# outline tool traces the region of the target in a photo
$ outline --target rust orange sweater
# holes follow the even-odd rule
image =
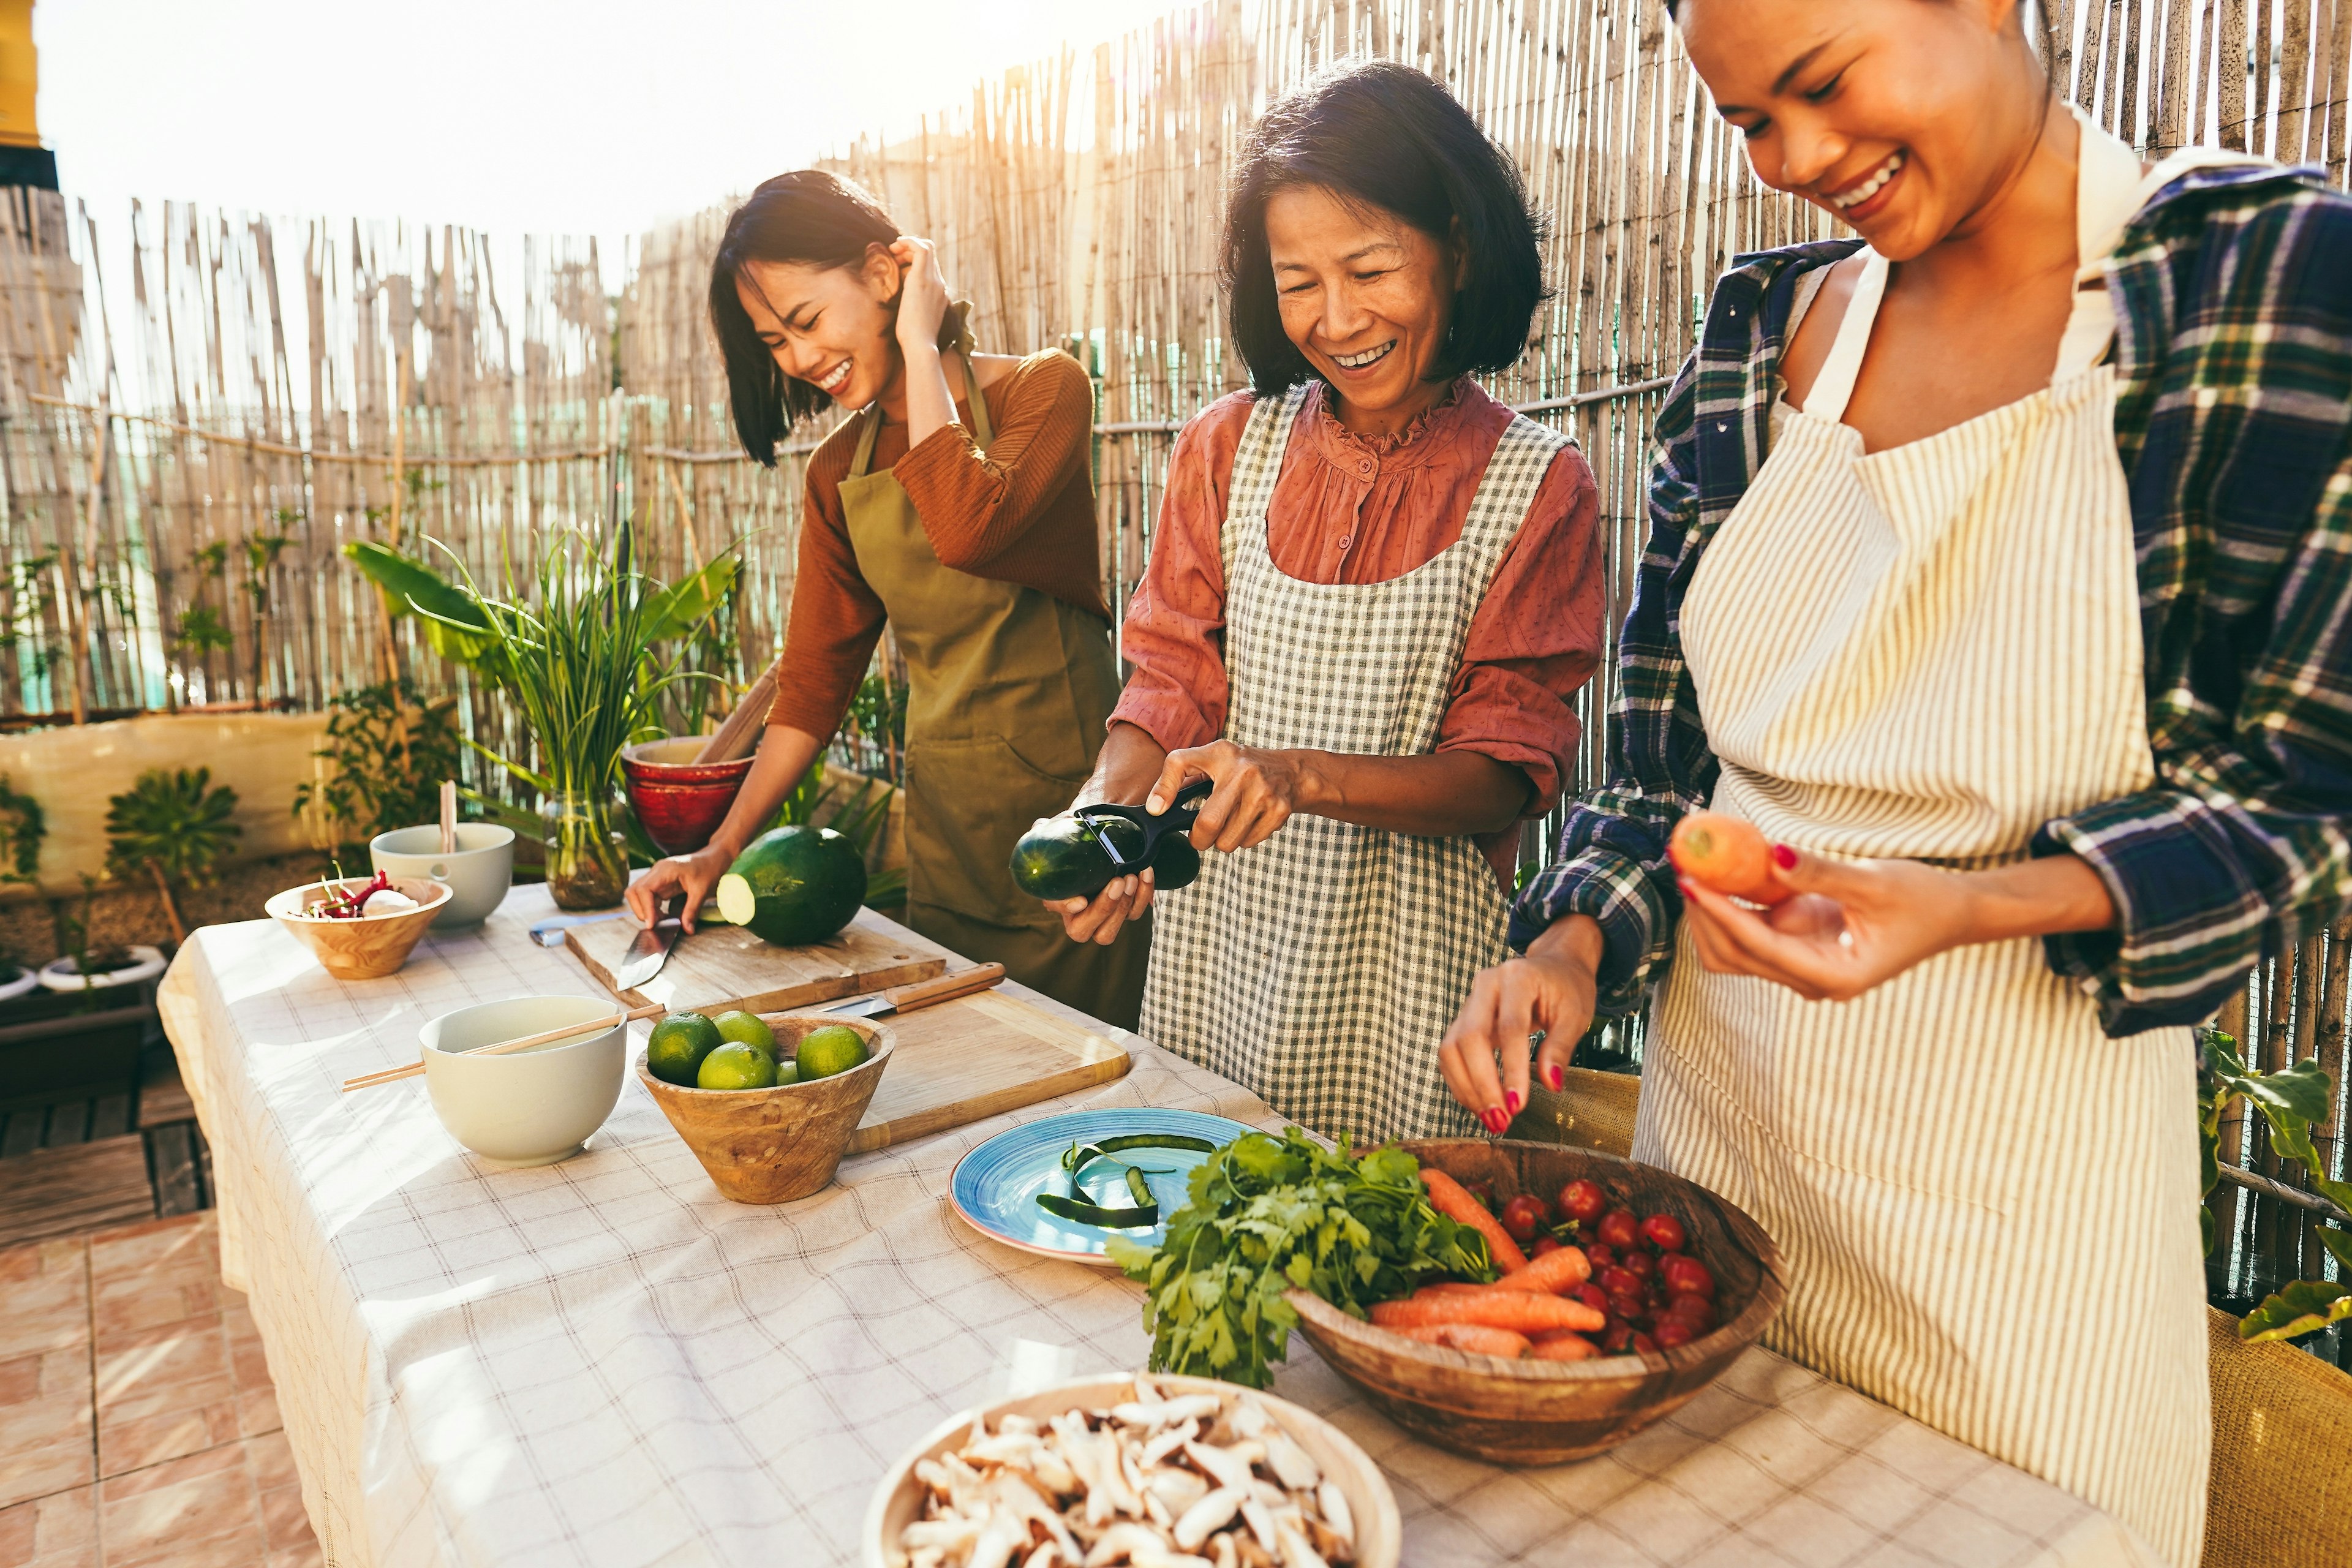
[[[983,389],[995,441],[984,454],[970,434],[969,406],[959,399],[958,419],[909,451],[904,425],[886,424],[878,433],[872,467],[892,470],[911,501],[942,564],[976,576],[1035,588],[1110,621],[1102,594],[1090,463],[1092,387],[1086,371],[1065,353],[1034,353]],[[789,725],[825,739],[835,733],[868,665],[887,618],[887,608],[858,569],[838,495],[867,420],[880,416],[870,409],[839,426],[811,457],[792,604],[769,723]]]

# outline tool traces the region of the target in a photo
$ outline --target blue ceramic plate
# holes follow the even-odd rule
[[[1034,1201],[1039,1194],[1069,1194],[1069,1185],[1060,1160],[1074,1142],[1097,1143],[1112,1137],[1150,1132],[1189,1135],[1223,1144],[1254,1129],[1230,1119],[1187,1110],[1142,1108],[1108,1108],[1064,1113],[1008,1130],[965,1154],[951,1173],[950,1197],[957,1215],[985,1236],[1017,1248],[1047,1257],[1108,1267],[1107,1242],[1115,1234],[1148,1245],[1162,1240],[1165,1225],[1115,1230],[1060,1219],[1048,1214]],[[1094,1163],[1083,1175],[1084,1196],[1109,1206],[1133,1205],[1118,1160],[1127,1159],[1159,1173],[1146,1176],[1164,1216],[1187,1202],[1190,1173],[1210,1156],[1204,1152],[1145,1147]]]

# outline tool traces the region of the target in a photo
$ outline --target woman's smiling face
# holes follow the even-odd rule
[[[1688,53],[1723,116],[1744,132],[1750,163],[1764,184],[1811,200],[1853,227],[1883,256],[1907,260],[1958,231],[2004,186],[2030,145],[2047,91],[2021,48],[2015,0],[1683,0],[1677,15]]]
[[[758,335],[785,374],[814,386],[843,406],[861,409],[877,399],[901,371],[890,306],[898,288],[899,268],[887,250],[874,247],[864,268],[818,267],[804,263],[754,260],[745,263],[736,276],[737,293]]]
[[[1426,379],[1446,337],[1462,269],[1447,247],[1391,214],[1345,200],[1326,187],[1307,185],[1279,189],[1265,203],[1265,224],[1284,332],[1335,390],[1348,412],[1374,416],[1392,411],[1417,412],[1442,390]]]

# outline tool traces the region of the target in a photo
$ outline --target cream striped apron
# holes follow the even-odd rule
[[[1469,837],[1416,837],[1299,814],[1264,843],[1232,855],[1210,854],[1192,887],[1158,895],[1141,1028],[1158,1044],[1243,1084],[1280,1113],[1328,1136],[1353,1133],[1360,1147],[1395,1137],[1473,1135],[1476,1123],[1452,1099],[1437,1071],[1435,1047],[1481,969],[1504,959],[1507,910],[1493,870]],[[1514,416],[1489,460],[1457,541],[1418,568],[1387,583],[1310,584],[1283,574],[1267,552],[1265,515],[1306,390],[1258,400],[1235,453],[1221,542],[1227,588],[1223,653],[1233,694],[1223,737],[1241,746],[1412,756],[1433,752],[1471,623],[1565,436]]]
[[[1768,1340],[1776,1349],[2110,1510],[2177,1568],[2200,1562],[2210,1438],[2191,1045],[2184,1028],[2106,1038],[2092,998],[2053,973],[2031,938],[1947,952],[1848,1004],[1809,1002],[1774,983],[1706,972],[1685,935],[1654,1008],[1633,1152],[1718,1191],[1752,1214],[1785,1249],[1792,1292]],[[2049,387],[1919,441],[1870,454],[1843,418],[1889,271],[1867,251],[1857,289],[1803,412],[1776,403],[1769,457],[1697,565],[1682,613],[1682,638],[1720,775],[1712,804],[1804,850],[1976,868],[2018,859],[2047,818],[2151,784],[2132,518],[2113,432],[2112,311],[2103,289],[2081,289]],[[2077,236],[2086,281],[2169,164],[2144,183],[2132,151],[2085,123]]]

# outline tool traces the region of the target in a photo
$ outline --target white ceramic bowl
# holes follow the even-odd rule
[[[571,1024],[617,1018],[618,1005],[591,997],[543,995],[478,1005],[441,1016],[424,1025],[419,1036],[430,1100],[445,1127],[460,1143],[494,1165],[530,1166],[552,1163],[577,1152],[610,1115],[624,1083],[627,1042],[626,1023],[531,1050],[489,1057],[468,1056],[470,1049]]]
[[[969,1436],[974,1414],[985,1415],[990,1432],[997,1431],[1003,1415],[1016,1413],[1045,1422],[1072,1409],[1102,1409],[1134,1398],[1134,1377],[1130,1374],[1084,1378],[966,1411],[940,1424],[899,1458],[872,1495],[862,1532],[860,1568],[899,1568],[906,1555],[896,1548],[905,1525],[919,1517],[926,1489],[913,1471],[919,1461],[961,1447]],[[1356,1529],[1354,1568],[1398,1568],[1402,1549],[1401,1518],[1393,1492],[1379,1467],[1349,1435],[1304,1408],[1267,1393],[1255,1395],[1278,1426],[1312,1457],[1319,1469],[1344,1491]],[[1156,1385],[1170,1397],[1206,1393],[1227,1400],[1245,1391],[1230,1383],[1155,1373]]]
[[[485,823],[461,823],[457,827],[457,851],[445,856],[439,851],[440,829],[437,824],[397,829],[377,835],[370,843],[371,868],[398,877],[430,879],[449,885],[453,895],[434,925],[442,931],[478,924],[494,911],[509,889],[512,878],[514,831],[507,826]]]

